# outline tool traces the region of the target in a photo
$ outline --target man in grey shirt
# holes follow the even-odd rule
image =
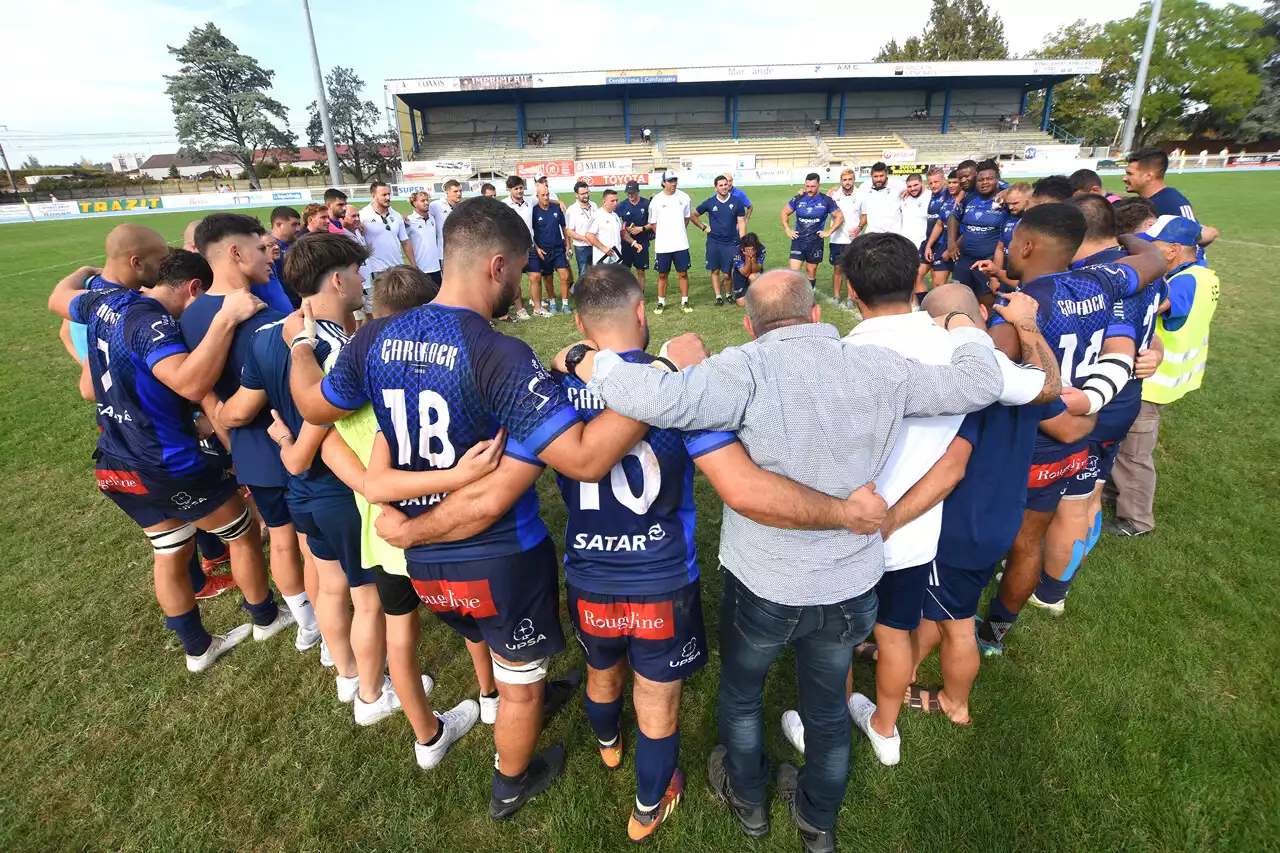
[[[578,376],[591,376],[590,388],[618,413],[662,428],[734,430],[756,465],[834,497],[844,498],[878,476],[894,445],[903,417],[969,413],[996,402],[1003,385],[990,338],[962,313],[946,317],[957,343],[950,365],[923,365],[878,346],[846,346],[833,326],[822,324],[808,282],[796,272],[776,271],[762,276],[747,293],[748,329],[756,340],[709,357],[695,334],[673,340],[666,353],[682,372],[668,374],[625,362],[611,352],[592,353],[578,365]],[[880,534],[860,535],[844,530],[784,530],[755,523],[725,506],[720,555],[725,572],[720,621],[722,665],[718,713],[722,745],[713,750],[708,770],[714,792],[731,805],[744,831],[756,838],[768,832],[768,764],[763,751],[763,691],[768,668],[788,643],[796,646],[801,715],[807,731],[804,772],[784,764],[779,768],[778,793],[788,801],[808,850],[832,850],[836,814],[846,790],[851,725],[845,705],[845,684],[854,646],[870,632],[877,612],[874,588],[884,569]]]

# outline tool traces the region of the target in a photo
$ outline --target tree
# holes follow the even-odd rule
[[[375,175],[387,175],[399,165],[388,156],[387,133],[377,129],[381,118],[379,109],[372,100],[360,100],[364,83],[352,69],[337,66],[327,75],[326,84],[329,117],[336,147],[340,170],[351,174],[357,182],[363,182]],[[324,149],[323,127],[317,102],[313,101],[308,107],[310,114],[308,129],[309,145],[317,149]]]
[[[274,72],[262,68],[254,58],[244,55],[211,21],[202,28],[193,29],[184,46],[167,48],[180,64],[178,74],[166,76],[166,92],[171,98],[181,155],[193,159],[203,159],[214,153],[221,152],[233,157],[248,175],[252,186],[257,186],[256,165],[268,151],[296,152],[293,134],[287,130],[287,108],[267,94],[271,88]]]
[[[1280,0],[1270,0],[1265,13],[1265,22],[1261,33],[1263,37],[1273,39],[1272,51],[1268,59],[1263,77],[1263,88],[1259,99],[1242,120],[1235,137],[1237,141],[1248,143],[1269,137],[1280,137],[1280,52],[1274,45],[1280,38]]]
[[[1061,28],[1047,40],[1045,47],[1032,53],[1033,57],[1055,59],[1098,58],[1103,61],[1103,74],[1081,75],[1054,87],[1052,115],[1055,121],[1087,141],[1109,144],[1115,137],[1122,119],[1120,94],[1114,84],[1121,74],[1110,66],[1120,61],[1115,52],[1107,49],[1102,26],[1081,19]],[[1028,114],[1038,114],[1043,106],[1043,93],[1035,92],[1028,97]]]
[[[167,178],[172,179],[180,179],[181,175],[177,166],[175,163],[171,163],[167,173]]]
[[[35,155],[29,155],[23,163],[20,168],[25,170],[38,169],[42,168],[41,164]]]
[[[934,0],[928,21],[921,36],[908,38],[900,48],[895,39],[882,47],[875,62],[979,60],[1008,59],[1008,47],[1001,18],[990,10],[983,0]]]

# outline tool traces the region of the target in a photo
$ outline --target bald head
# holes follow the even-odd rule
[[[961,284],[945,284],[934,288],[926,297],[922,304],[922,309],[935,319],[946,316],[954,312],[960,312],[966,315],[980,328],[985,328],[986,322],[979,303],[971,288]]]
[[[107,279],[133,289],[153,286],[158,280],[160,266],[170,250],[163,237],[154,230],[132,223],[124,223],[114,228],[108,235],[106,241],[106,260],[103,274]]]
[[[197,219],[192,221],[186,226],[183,237],[184,243],[183,248],[188,251],[196,252],[195,241],[195,232],[201,220]]]
[[[765,273],[751,285],[746,298],[747,317],[752,335],[757,338],[776,329],[791,325],[816,322],[813,290],[809,285],[807,279],[798,272],[787,270],[777,270]]]

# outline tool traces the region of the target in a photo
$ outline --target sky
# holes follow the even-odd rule
[[[855,12],[846,37],[832,37],[839,27],[838,4],[818,4],[813,13],[794,14],[795,4],[780,0],[651,0],[645,3],[603,4],[580,0],[475,0],[471,2],[310,0],[321,66],[351,66],[365,82],[365,97],[383,106],[383,81],[389,78],[708,65],[870,61],[883,43],[919,34],[926,20],[931,0],[897,0],[873,28],[861,25]],[[78,162],[83,155],[96,162],[116,153],[169,154],[178,148],[164,77],[178,68],[165,46],[182,44],[192,29],[212,20],[244,52],[275,73],[273,96],[289,108],[289,124],[304,145],[308,104],[316,98],[301,0],[205,0],[43,0],[10,4],[4,15],[6,65],[11,69],[9,83],[0,88],[0,138],[13,168],[33,154],[44,164]],[[1081,0],[1045,6],[1020,0],[987,0],[1002,17],[1013,56],[1035,51],[1056,28],[1080,18],[1100,22],[1133,15],[1140,0]],[[512,32],[537,33],[536,39],[510,36]],[[1259,8],[1262,0],[1246,0],[1244,5]],[[22,76],[12,69],[33,69]]]

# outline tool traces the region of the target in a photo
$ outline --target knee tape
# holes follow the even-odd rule
[[[156,554],[171,554],[180,552],[196,537],[196,529],[190,524],[185,524],[177,528],[161,532],[146,533]]]
[[[1062,581],[1067,582],[1071,581],[1076,571],[1083,561],[1086,551],[1086,547],[1084,542],[1080,540],[1076,540],[1073,544],[1071,558],[1061,579]]]
[[[544,657],[527,663],[508,663],[493,657],[493,670],[495,680],[506,684],[519,685],[533,684],[543,680],[547,676],[549,665],[549,657]]]
[[[247,507],[237,519],[222,527],[209,531],[223,541],[229,543],[238,539],[250,531],[253,523],[252,515]]]
[[[1090,526],[1085,546],[1085,557],[1089,554],[1100,538],[1102,525],[1103,521],[1102,512],[1098,510]]]

